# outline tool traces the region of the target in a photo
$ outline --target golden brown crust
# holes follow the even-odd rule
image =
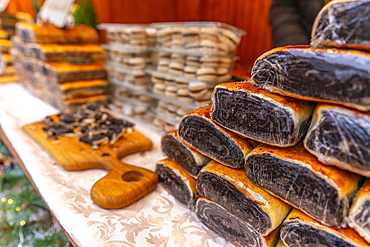
[[[315,156],[310,153],[305,149],[302,141],[295,146],[288,148],[282,148],[271,146],[265,144],[261,144],[248,155],[261,155],[265,154],[277,157],[277,158],[290,161],[297,162],[301,164],[314,172],[314,173],[323,178],[330,183],[336,188],[340,191],[340,195],[343,196],[349,195],[354,193],[357,189],[358,182],[360,178],[358,175],[350,173],[346,171],[341,170],[333,166],[328,166],[321,163]]]
[[[102,63],[82,64],[74,64],[66,62],[50,62],[45,64],[48,65],[53,69],[59,71],[87,71],[100,70],[105,69],[105,67]]]
[[[82,81],[68,82],[60,84],[60,88],[63,92],[64,91],[71,89],[87,88],[104,86],[108,86],[109,84],[107,80],[85,80],[87,81]]]
[[[17,23],[17,34],[22,30],[27,30],[28,34],[31,38],[31,40],[25,40],[30,41],[37,43],[99,43],[99,35],[96,30],[92,27],[84,25],[79,25],[72,28],[68,28],[62,29],[52,26],[40,26],[36,24],[24,23]],[[33,35],[33,37],[30,36]]]
[[[2,29],[0,29],[0,39],[7,39],[8,37],[8,32]]]
[[[367,179],[367,180],[359,191],[356,197],[356,198],[353,203],[354,205],[357,201],[357,200],[363,196],[369,196],[370,198],[370,179]]]
[[[368,247],[369,245],[359,234],[352,229],[347,227],[348,228],[338,228],[326,226],[310,217],[301,211],[297,209],[293,209],[293,210],[288,216],[285,221],[286,222],[295,221],[299,221],[306,224],[311,225],[319,229],[335,234],[348,241],[357,245],[358,246],[366,246]]]
[[[64,102],[68,105],[69,104],[71,104],[82,103],[90,101],[92,102],[94,101],[107,100],[108,98],[108,96],[106,95],[95,95],[97,96],[83,97],[81,98],[69,99]]]

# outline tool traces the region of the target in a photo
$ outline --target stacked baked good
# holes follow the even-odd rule
[[[280,229],[280,246],[370,246],[369,179],[363,184],[365,177],[369,177],[370,145],[370,103],[368,53],[359,50],[370,50],[370,35],[365,29],[370,19],[369,12],[370,0],[344,0],[330,2],[318,15],[314,29],[312,46],[282,47],[263,54],[254,64],[251,81],[219,84],[215,87],[212,97],[212,106],[199,109],[184,115],[176,135],[172,134],[181,145],[177,145],[170,141],[170,132],[162,136],[162,150],[190,174],[197,175],[196,188],[201,197],[196,202],[195,210],[199,220],[220,235],[239,246],[276,246],[270,240],[275,237],[273,229]],[[187,181],[178,175],[180,168],[170,167],[163,169],[165,162],[159,161],[157,171],[161,182],[176,198],[181,196],[176,188]],[[201,168],[195,161],[190,170],[186,149],[194,150],[213,160]],[[289,205],[295,208],[289,214]]]
[[[12,58],[9,53],[9,52],[11,45],[11,41],[9,40],[9,36],[7,31],[3,29],[0,29],[0,83],[11,82],[13,82],[18,80],[18,78],[15,73],[15,67],[13,64]]]
[[[153,85],[152,91],[155,95],[180,106],[184,104],[190,105],[194,109],[197,107],[209,104],[213,88],[217,84],[228,81],[232,78],[230,72],[236,59],[234,55],[238,46],[244,31],[229,25],[211,22],[185,22],[183,23],[156,23],[151,25],[157,28],[157,44],[153,54],[153,63],[154,69],[148,71],[151,75],[151,81]],[[156,118],[157,122],[164,119]],[[178,127],[178,122],[174,125]]]
[[[99,29],[105,29],[106,35],[107,45],[102,45],[106,53],[106,63],[109,81],[112,87],[112,100],[113,106],[117,111],[121,111],[129,115],[134,115],[149,121],[153,121],[154,111],[153,104],[155,105],[154,100],[149,95],[150,80],[148,75],[145,70],[149,66],[151,66],[151,54],[149,47],[155,45],[156,30],[147,25],[133,24],[100,24]]]
[[[12,57],[16,64],[16,70],[20,80],[26,88],[38,97],[44,100],[58,108],[64,110],[68,109],[72,110],[77,106],[87,102],[100,102],[106,104],[108,99],[109,86],[106,77],[106,72],[104,64],[104,50],[97,44],[99,41],[99,36],[96,30],[92,27],[81,25],[71,28],[62,29],[51,26],[39,26],[35,24],[21,23],[17,23],[16,28],[16,35],[12,39],[14,49],[11,50]]]

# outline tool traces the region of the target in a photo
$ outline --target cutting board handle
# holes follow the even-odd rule
[[[112,209],[125,207],[135,202],[156,188],[158,181],[158,177],[156,173],[147,169],[129,165],[113,158],[106,162],[111,162],[115,163],[113,167],[106,176],[101,179],[94,184],[91,190],[91,197],[95,204],[103,208],[107,208]]]

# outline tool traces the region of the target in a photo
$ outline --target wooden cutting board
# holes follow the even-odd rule
[[[136,131],[129,133],[125,133],[116,143],[112,144],[100,145],[97,150],[93,150],[91,146],[85,143],[80,142],[77,137],[62,137],[57,140],[51,140],[47,139],[47,134],[41,129],[46,125],[43,123],[31,123],[22,128],[39,144],[65,169],[71,171],[77,171],[91,169],[104,169],[110,172],[107,175],[95,183],[91,190],[91,198],[98,206],[109,209],[122,208],[138,200],[154,189],[158,182],[158,178],[157,174],[147,169],[138,167],[121,162],[120,159],[125,156],[131,154],[150,150],[152,147],[152,142],[143,135]]]

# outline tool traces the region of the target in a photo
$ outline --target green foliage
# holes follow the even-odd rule
[[[23,172],[19,167],[6,166],[1,172],[0,181],[0,246],[15,247],[21,246],[25,247],[48,246],[63,247],[72,246],[64,233],[53,225],[51,215],[43,201],[37,193]],[[0,141],[0,147],[4,144]]]
[[[11,156],[10,152],[9,151],[6,146],[0,138],[0,153],[6,156]]]
[[[32,3],[34,10],[37,16],[38,12],[39,14],[40,8],[40,0],[32,0]]]
[[[82,24],[91,26],[95,28],[96,30],[97,22],[97,16],[95,6],[91,1],[92,0],[77,0],[78,7],[72,12],[72,14],[75,18],[76,24]]]

